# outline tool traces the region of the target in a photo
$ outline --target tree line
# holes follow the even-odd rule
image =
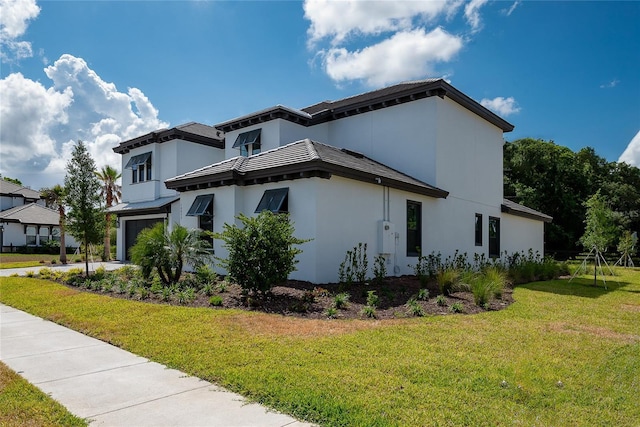
[[[612,220],[615,226],[614,234],[609,249],[614,250],[619,241],[627,236],[629,232],[640,231],[640,169],[625,163],[610,162],[596,154],[593,148],[587,147],[575,152],[566,147],[557,145],[552,141],[527,138],[506,143],[504,147],[504,194],[505,198],[553,216],[553,222],[545,225],[545,253],[558,258],[563,258],[574,255],[584,249],[579,242],[584,233],[589,199],[598,193],[612,213]],[[584,248],[588,251],[592,248]]]

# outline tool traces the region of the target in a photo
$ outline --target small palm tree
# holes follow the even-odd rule
[[[60,238],[60,261],[63,265],[67,263],[65,236],[66,211],[65,210],[65,189],[61,185],[57,184],[50,188],[43,188],[41,191],[41,195],[44,199],[47,207],[58,210],[59,216]]]
[[[202,239],[202,232],[198,230],[189,230],[183,226],[175,224],[170,232],[166,230],[164,222],[159,222],[152,227],[142,230],[138,236],[135,244],[131,249],[131,257],[133,262],[141,267],[142,274],[145,278],[149,277],[155,267],[163,284],[169,286],[178,282],[181,276],[184,264],[189,264],[195,269],[207,263],[211,257],[208,243]]]
[[[106,212],[106,221],[104,243],[104,260],[106,261],[110,259],[110,250],[111,244],[110,240],[111,218],[111,212],[107,209],[120,202],[121,194],[121,186],[117,184],[117,181],[122,175],[115,169],[108,165],[103,167],[100,171],[94,171],[95,174],[101,182],[102,186],[100,195],[105,200]]]

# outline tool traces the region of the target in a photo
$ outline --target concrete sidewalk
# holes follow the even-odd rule
[[[270,411],[257,404],[244,402],[242,396],[232,393],[210,383],[166,367],[103,342],[5,305],[0,304],[0,360],[78,416],[90,420],[92,426],[254,426],[295,427],[312,426],[285,415]]]
[[[38,273],[41,268],[48,268],[55,271],[68,271],[74,268],[80,268],[84,271],[86,266],[85,263],[72,263],[68,264],[64,264],[46,265],[31,267],[18,268],[4,269],[0,269],[0,277],[7,277],[16,274],[20,276],[25,276],[30,271],[36,273]],[[106,262],[89,262],[89,272],[95,272],[98,267],[103,267],[108,271],[116,270],[128,264],[117,261],[110,261]]]

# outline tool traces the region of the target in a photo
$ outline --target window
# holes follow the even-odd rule
[[[493,258],[498,258],[500,255],[500,218],[493,217],[489,217],[489,256]]]
[[[54,241],[60,242],[60,228],[58,227],[52,227],[51,232],[51,239]]]
[[[35,226],[26,226],[25,230],[26,238],[26,245],[30,245],[34,246],[36,245],[37,227]]]
[[[186,216],[198,216],[198,227],[203,231],[213,232],[213,200],[214,194],[210,194],[208,195],[200,195],[196,197],[189,210]],[[213,238],[209,235],[203,235],[202,239],[210,243],[211,248],[213,248]]]
[[[420,254],[422,244],[421,241],[422,234],[421,215],[421,203],[407,200],[407,205],[407,249],[407,256],[419,256]]]
[[[280,189],[266,190],[263,195],[255,211],[257,213],[267,210],[271,211],[275,213],[279,213],[288,212],[288,188],[282,188]]]
[[[478,246],[482,246],[483,244],[483,240],[482,236],[483,232],[483,226],[482,221],[483,217],[482,214],[475,213],[475,245]]]
[[[239,148],[241,155],[246,157],[257,154],[261,152],[261,129],[257,129],[239,134],[234,143],[233,148]]]
[[[50,239],[49,231],[49,227],[43,226],[41,226],[39,232],[39,244],[42,245]]]
[[[206,213],[207,209],[211,206],[212,208],[213,200],[213,193],[208,195],[201,195],[197,196],[186,215],[189,216],[200,216]]]
[[[152,179],[151,160],[151,151],[146,153],[142,154],[131,157],[127,164],[126,163],[125,169],[132,168],[132,183],[148,181]]]

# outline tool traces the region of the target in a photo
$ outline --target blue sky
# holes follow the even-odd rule
[[[98,165],[109,164],[120,167],[119,157],[110,149],[119,142],[164,127],[195,121],[211,125],[279,103],[298,109],[325,99],[337,99],[403,81],[442,76],[458,89],[497,112],[516,127],[504,137],[508,141],[524,137],[548,139],[576,150],[589,145],[608,160],[640,164],[640,2],[471,1],[411,2],[307,0],[303,2],[107,1],[64,1],[0,0],[1,69],[0,74],[0,172],[35,188],[61,183],[74,140],[85,140]]]

